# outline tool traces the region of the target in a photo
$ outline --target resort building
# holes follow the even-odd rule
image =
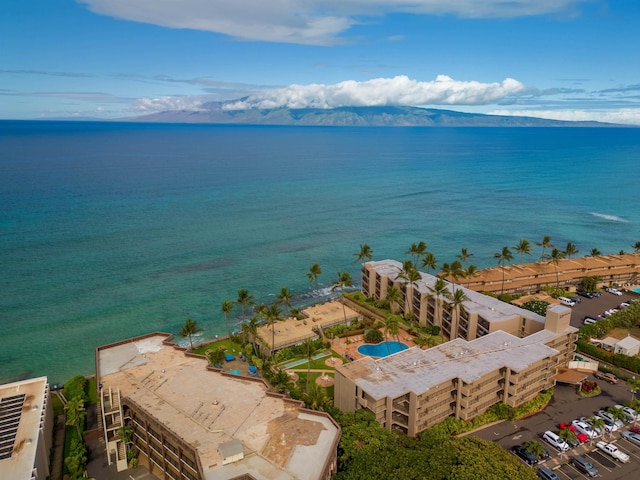
[[[414,347],[383,358],[365,357],[336,368],[334,405],[346,413],[363,408],[373,413],[380,424],[390,430],[413,436],[451,416],[467,420],[485,412],[493,405],[500,402],[516,407],[532,399],[542,391],[554,386],[557,368],[567,364],[566,353],[548,346],[563,336],[545,329],[522,339],[502,331],[497,331],[471,341],[459,338],[426,350]],[[574,331],[567,323],[564,330]]]
[[[52,446],[53,416],[53,411],[50,400],[50,392],[46,377],[38,378],[0,385],[0,478],[5,479],[28,480],[43,480],[50,476],[49,466],[50,450]]]
[[[96,367],[103,430],[108,462],[120,471],[127,468],[127,447],[137,453],[139,464],[144,465],[158,478],[188,480],[239,479],[295,479],[324,480],[332,477],[336,469],[337,446],[341,432],[339,426],[325,413],[305,409],[300,402],[270,392],[267,384],[260,379],[223,373],[209,366],[205,357],[188,353],[170,342],[172,335],[156,333],[97,348]],[[123,444],[123,424],[131,428],[131,444]]]
[[[437,292],[436,277],[421,272],[421,279],[408,284],[401,278],[402,263],[391,260],[364,263],[362,271],[362,291],[368,298],[385,299],[391,286],[397,286],[402,298],[394,306],[404,314],[410,313],[423,325],[438,325],[449,342],[427,350],[414,347],[383,358],[366,357],[336,368],[334,405],[347,413],[362,408],[370,410],[382,425],[391,430],[413,436],[451,416],[467,420],[487,411],[492,405],[501,402],[516,408],[554,385],[558,368],[565,368],[573,358],[578,330],[570,326],[571,309],[560,305],[549,305],[545,317],[445,281],[448,291],[462,290],[465,294],[460,308],[445,308],[443,291]]]
[[[421,279],[409,284],[401,277],[403,264],[394,260],[384,260],[364,263],[362,270],[362,293],[369,298],[380,300],[386,299],[389,290],[393,285],[399,290],[402,298],[395,306],[404,316],[410,313],[422,326],[435,325],[441,328],[442,335],[448,339],[460,338],[472,340],[496,331],[504,331],[519,337],[525,337],[544,329],[545,318],[533,312],[501,301],[496,298],[479,293],[463,286],[444,281],[445,291],[437,291],[436,284],[438,277],[420,271]],[[448,309],[445,293],[452,293],[457,290],[464,292],[464,299],[460,309]]]
[[[583,277],[599,277],[599,284],[603,286],[634,284],[640,283],[640,254],[636,253],[618,255],[588,256],[577,258],[559,259],[556,265],[553,261],[539,261],[532,263],[507,265],[498,267],[492,267],[478,271],[473,277],[464,280],[467,288],[477,291],[481,291],[497,293],[521,293],[536,292],[546,286],[557,286],[569,290],[577,289]]]

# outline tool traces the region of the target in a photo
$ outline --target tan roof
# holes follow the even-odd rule
[[[186,355],[182,350],[163,343],[170,335],[158,334],[127,343],[103,347],[98,350],[100,379],[104,388],[119,389],[124,402],[129,397],[159,423],[196,449],[206,476],[209,470],[215,478],[231,478],[229,472],[257,464],[264,471],[255,478],[316,478],[339,436],[339,429],[327,416],[311,414],[300,410],[298,402],[284,401],[280,396],[268,394],[266,385],[262,381],[206,370],[207,362],[204,358]],[[239,461],[244,465],[226,466],[223,470],[220,446],[236,439],[241,441],[246,455],[251,461]]]
[[[43,411],[47,401],[48,389],[46,376],[38,378],[0,385],[0,447],[0,478],[15,479],[31,478],[31,473],[35,463],[40,434],[40,429],[43,418]],[[7,459],[5,455],[10,455]]]

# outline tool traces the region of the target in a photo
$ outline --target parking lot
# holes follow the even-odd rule
[[[585,316],[589,315],[594,317],[601,314],[607,310],[614,308],[623,302],[639,298],[638,294],[625,292],[620,296],[609,293],[603,291],[599,297],[590,299],[583,297],[579,297],[581,301],[572,307],[571,325],[577,328],[583,327],[583,320]]]
[[[583,416],[589,417],[599,410],[631,400],[630,388],[621,382],[615,386],[598,380],[603,392],[596,397],[588,398],[579,397],[576,393],[576,387],[568,385],[556,385],[554,397],[548,406],[541,412],[528,418],[513,422],[503,422],[487,427],[472,434],[483,439],[496,442],[509,451],[516,445],[521,445],[528,440],[537,440],[550,452],[550,458],[540,464],[552,469],[562,479],[574,479],[589,478],[569,463],[570,458],[576,455],[581,455],[591,462],[599,471],[601,478],[616,480],[621,479],[640,478],[640,448],[620,436],[623,429],[613,433],[613,438],[606,434],[605,440],[614,444],[631,457],[630,463],[622,464],[596,449],[596,439],[590,446],[588,442],[561,454],[542,439],[543,433],[548,430],[557,432],[559,423],[568,422]],[[594,380],[592,375],[589,380]]]

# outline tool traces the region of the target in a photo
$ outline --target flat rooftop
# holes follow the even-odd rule
[[[104,389],[120,390],[124,403],[129,397],[160,424],[197,450],[206,479],[219,479],[234,478],[240,473],[249,473],[257,478],[288,479],[315,479],[324,466],[325,461],[333,454],[340,431],[327,415],[301,411],[297,402],[283,400],[280,396],[268,394],[266,385],[261,381],[207,370],[207,359],[187,355],[172,345],[164,342],[172,336],[165,334],[156,334],[123,343],[98,348],[98,373]],[[233,440],[241,440],[244,450],[245,459],[223,467],[219,446]]]
[[[43,419],[43,409],[46,404],[47,386],[47,377],[41,377],[33,379],[0,385],[0,478],[7,479],[29,479],[34,467],[39,439],[41,423]]]
[[[394,398],[409,392],[420,394],[446,381],[459,378],[466,383],[472,383],[488,373],[505,366],[517,372],[523,370],[533,363],[559,352],[543,344],[533,341],[532,336],[522,339],[503,331],[497,331],[471,341],[458,338],[444,344],[425,350],[416,347],[379,359],[367,357],[337,367],[336,370],[359,386],[375,399],[390,397]]]

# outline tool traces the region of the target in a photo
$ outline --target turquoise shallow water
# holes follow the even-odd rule
[[[640,129],[318,128],[39,122],[0,122],[0,381],[45,374],[57,383],[78,372],[91,373],[94,368],[94,349],[98,345],[157,330],[175,333],[188,317],[204,328],[198,340],[225,333],[220,307],[222,300],[235,300],[239,288],[248,288],[259,302],[270,302],[284,284],[297,295],[293,303],[304,304],[316,298],[305,275],[313,262],[321,264],[320,296],[326,295],[338,271],[348,270],[357,281],[359,277],[353,255],[364,242],[372,247],[375,259],[402,258],[412,242],[425,241],[441,262],[454,260],[461,247],[468,248],[477,267],[495,265],[494,253],[524,237],[533,242],[548,234],[559,248],[573,241],[584,254],[594,247],[607,254],[629,249],[640,237],[640,212],[637,206]]]

